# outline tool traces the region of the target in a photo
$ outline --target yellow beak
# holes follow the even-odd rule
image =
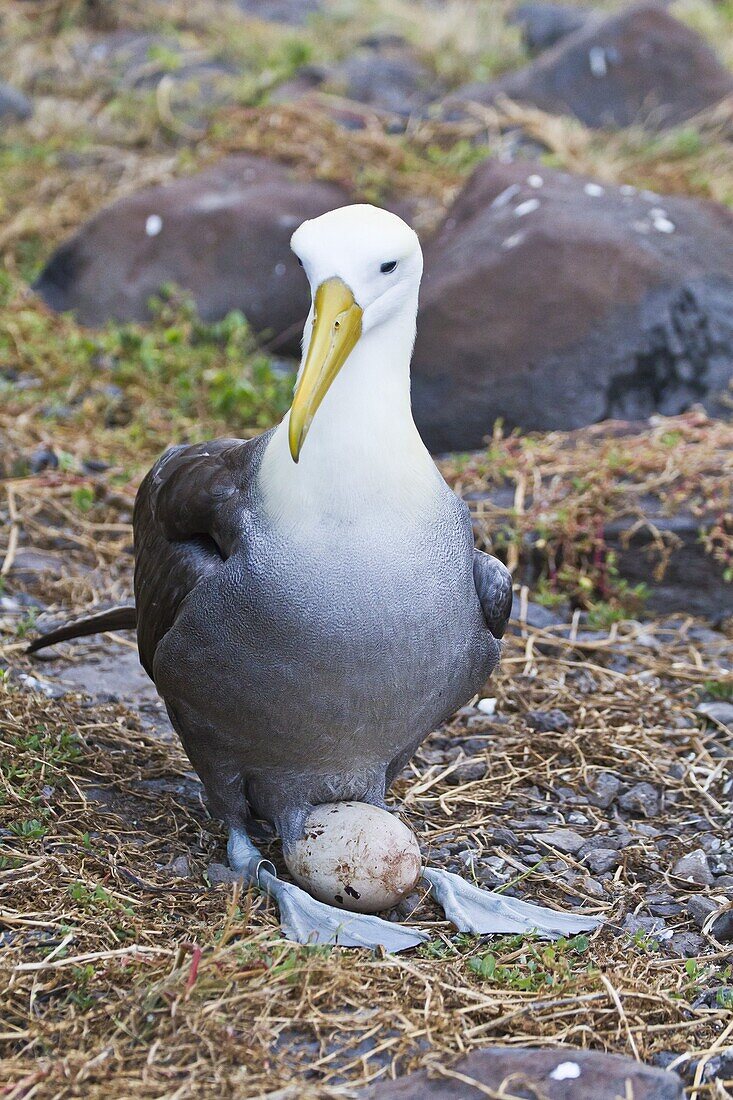
[[[292,458],[297,463],[306,437],[314,417],[326,393],[361,335],[363,309],[356,303],[351,289],[339,278],[333,277],[320,284],[315,293],[313,327],[306,359],[295,393],[290,412],[289,427],[289,445]]]

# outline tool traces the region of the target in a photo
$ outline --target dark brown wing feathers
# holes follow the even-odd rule
[[[248,481],[253,456],[264,436],[250,441],[224,439],[196,445],[175,447],[166,452],[147,475],[139,489],[134,510],[135,554],[135,599],[138,612],[138,642],[142,663],[150,675],[157,645],[172,625],[181,602],[199,582],[220,568],[242,536],[242,493]]]

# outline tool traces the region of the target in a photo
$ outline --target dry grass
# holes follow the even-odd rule
[[[688,1065],[725,1045],[731,1016],[714,992],[727,984],[728,951],[712,939],[692,965],[651,938],[621,932],[627,914],[646,913],[649,895],[662,890],[682,903],[702,889],[671,874],[676,857],[699,845],[702,833],[726,837],[728,748],[718,729],[700,722],[693,710],[707,682],[730,683],[723,634],[714,652],[681,616],[675,625],[618,623],[606,640],[572,642],[525,625],[508,643],[500,674],[488,688],[498,701],[496,720],[468,710],[429,739],[394,790],[427,855],[454,866],[460,850],[471,849],[478,870],[492,856],[500,878],[532,900],[604,913],[607,924],[591,939],[549,950],[526,940],[456,937],[425,897],[411,915],[434,936],[429,947],[399,958],[295,947],[280,940],[275,912],[261,899],[230,886],[208,887],[205,868],[223,857],[223,830],[208,817],[178,744],[146,734],[135,711],[69,696],[55,702],[21,689],[14,678],[0,685],[0,923],[4,928],[0,1084],[6,1098],[259,1096],[293,1086],[297,1095],[348,1095],[348,1088],[495,1042],[576,1045],[653,1057],[670,1050]],[[65,608],[123,596],[129,586],[129,485],[114,486],[114,471],[97,478],[95,503],[84,513],[74,506],[80,476],[56,471],[5,483],[12,508],[0,539],[0,570],[17,593],[13,556],[29,545],[64,564],[56,580],[50,567],[22,589]],[[586,816],[583,834],[607,836],[620,823],[615,811],[598,809],[586,799],[601,772],[611,772],[627,785],[646,780],[660,792],[661,808],[651,819],[629,817],[621,863],[597,893],[580,863],[547,849],[529,866],[497,830],[508,825],[523,839],[576,811]],[[701,477],[713,451],[699,425],[682,419],[676,450]],[[15,672],[48,678],[47,668],[24,657],[18,621],[8,617],[1,653]],[[565,462],[569,473],[583,446],[558,437],[538,444],[535,460]],[[530,732],[528,712],[558,708],[570,719],[563,733]],[[166,868],[180,854],[188,857],[191,877],[175,877]],[[648,440],[638,478],[650,479],[654,450]],[[684,913],[667,923],[674,932],[691,928]],[[476,467],[462,472],[462,487],[475,484]],[[666,842],[661,849],[645,828],[651,823]],[[705,1083],[693,1096],[715,1095]]]
[[[655,581],[662,581],[669,562],[682,545],[679,535],[655,526],[653,509],[663,517],[687,513],[697,521],[705,546],[724,576],[733,583],[733,424],[710,419],[699,409],[675,418],[656,417],[644,430],[626,423],[609,421],[577,432],[503,436],[498,429],[486,453],[448,459],[442,465],[444,474],[457,493],[468,498],[480,547],[501,552],[517,577],[528,556],[540,549],[547,560],[547,597],[571,593],[581,606],[596,598],[609,599],[617,586],[613,560],[609,558],[606,528],[626,521],[627,539],[640,532],[648,534]]]

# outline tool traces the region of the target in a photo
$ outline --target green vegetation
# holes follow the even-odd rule
[[[597,972],[596,968],[584,958],[589,948],[589,938],[585,935],[579,935],[569,939],[561,938],[551,944],[537,942],[522,936],[498,938],[493,941],[489,950],[468,960],[467,967],[481,980],[499,987],[521,991],[540,992],[548,988],[564,987],[578,978],[593,977]]]
[[[219,322],[205,325],[198,317],[190,299],[169,287],[152,305],[151,325],[111,322],[97,332],[82,328],[69,316],[56,316],[26,303],[18,286],[14,295],[5,279],[8,323],[0,329],[0,358],[29,381],[25,388],[6,385],[7,411],[32,413],[39,426],[45,425],[62,444],[64,465],[68,468],[91,422],[99,425],[96,456],[118,462],[124,454],[134,462],[136,454],[144,459],[162,450],[169,442],[231,432],[242,434],[263,430],[283,416],[292,395],[293,374],[280,370],[258,347],[242,314],[235,311]],[[94,491],[85,485],[74,490],[72,502],[79,511],[88,513],[94,502]]]
[[[706,680],[702,686],[703,692],[708,696],[714,699],[727,702],[733,700],[733,680],[729,681],[713,680]]]

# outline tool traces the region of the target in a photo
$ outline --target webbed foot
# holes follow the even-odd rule
[[[424,868],[422,877],[428,882],[432,895],[444,910],[446,916],[459,931],[480,934],[494,933],[498,934],[535,933],[543,937],[554,939],[596,929],[603,921],[593,916],[562,913],[549,908],[532,904],[472,885],[456,874],[432,868]]]
[[[344,946],[374,948],[381,946],[388,952],[399,952],[426,942],[429,937],[417,929],[384,920],[376,916],[351,912],[325,904],[313,898],[303,889],[279,878],[263,868],[259,876],[259,884],[278,904],[282,929],[286,938],[304,944],[338,944]]]
[[[429,937],[419,930],[387,921],[375,916],[345,911],[318,901],[301,888],[278,877],[272,864],[264,858],[243,829],[231,829],[227,848],[230,866],[251,884],[256,885],[274,899],[278,905],[283,933],[290,940],[306,945],[329,944],[374,949],[379,946],[390,952],[397,952],[411,948],[427,941]]]

